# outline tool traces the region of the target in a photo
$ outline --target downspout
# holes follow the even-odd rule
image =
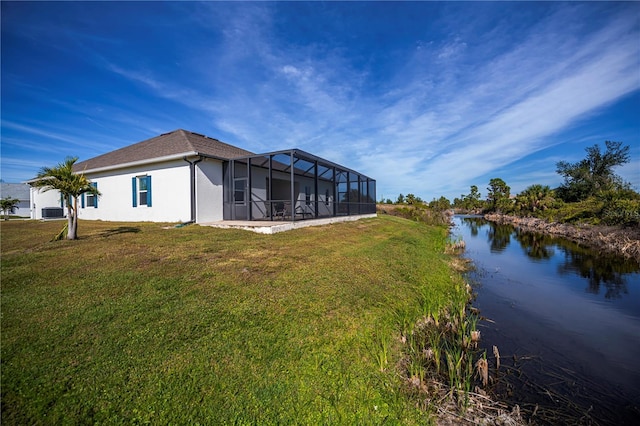
[[[185,155],[182,159],[190,164],[190,190],[191,218],[189,223],[195,223],[196,221],[196,164],[204,160],[205,159],[201,156],[193,162],[189,160]]]

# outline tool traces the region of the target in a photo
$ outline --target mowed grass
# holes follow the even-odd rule
[[[10,221],[1,223],[2,253],[1,287],[2,331],[1,336],[2,424],[26,424],[425,424],[430,414],[416,409],[416,404],[403,389],[399,329],[412,317],[417,319],[426,300],[443,308],[463,284],[451,271],[444,251],[447,228],[433,227],[390,216],[382,217],[270,235],[195,226],[165,229],[159,224],[80,221],[78,241],[48,241],[63,227],[63,222]]]

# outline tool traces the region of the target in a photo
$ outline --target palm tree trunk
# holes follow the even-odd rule
[[[76,211],[77,213],[77,197],[73,197],[73,201],[74,207],[70,202],[68,205],[68,223],[67,240],[73,240],[77,239],[77,216]]]

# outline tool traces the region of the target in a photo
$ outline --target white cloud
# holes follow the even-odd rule
[[[545,32],[531,34],[524,44],[500,55],[480,69],[465,73],[434,92],[424,91],[422,82],[429,74],[417,73],[405,88],[404,95],[398,90],[395,101],[378,116],[382,133],[395,136],[394,152],[414,153],[412,159],[421,158],[423,163],[403,164],[399,157],[401,180],[425,182],[420,186],[442,189],[465,187],[476,178],[558,142],[552,136],[620,98],[640,88],[637,71],[639,64],[638,32],[633,27],[633,18],[620,17],[615,21],[590,37],[579,39],[549,36],[550,24],[540,25]],[[382,167],[376,167],[375,175],[387,175]],[[431,103],[424,108],[422,98]],[[559,19],[552,25],[562,25]],[[554,28],[557,35],[561,28]]]
[[[637,16],[622,12],[608,19],[597,31],[586,29],[585,13],[593,13],[589,5],[554,5],[552,14],[529,27],[518,29],[523,36],[516,44],[504,39],[509,30],[498,28],[484,36],[482,45],[467,38],[472,30],[438,41],[416,41],[395,52],[396,60],[386,72],[356,63],[349,52],[318,40],[305,45],[276,35],[273,4],[243,4],[241,9],[233,4],[223,8],[215,4],[198,4],[194,24],[211,33],[213,27],[222,29],[210,43],[177,59],[205,70],[201,81],[178,81],[156,70],[106,61],[109,70],[146,88],[157,97],[179,103],[206,116],[214,129],[231,135],[231,142],[257,152],[298,147],[378,178],[380,190],[419,193],[421,187],[433,194],[465,192],[475,179],[560,142],[552,137],[640,87]]]

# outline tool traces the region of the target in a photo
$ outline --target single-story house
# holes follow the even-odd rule
[[[30,215],[30,188],[28,184],[22,183],[8,183],[2,182],[0,185],[0,198],[4,199],[7,198],[16,199],[20,202],[16,204],[14,209],[10,213],[10,215],[29,217]]]
[[[179,129],[75,164],[75,170],[85,174],[102,194],[98,197],[85,194],[80,200],[79,219],[118,221],[186,222],[205,223],[225,220],[258,221],[293,221],[341,216],[375,214],[376,186],[375,180],[355,171],[297,149],[260,154],[255,154],[201,134]],[[33,220],[55,216],[63,205],[60,195],[54,191],[45,192],[32,186],[30,191]]]

